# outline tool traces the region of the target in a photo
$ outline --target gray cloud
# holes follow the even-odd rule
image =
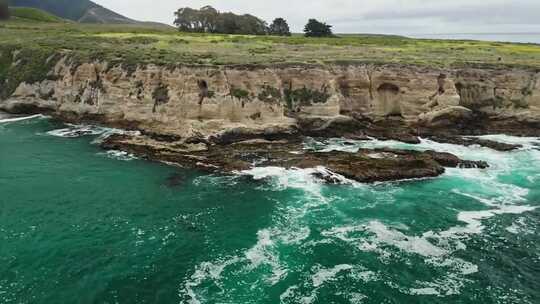
[[[96,2],[134,19],[172,23],[173,13],[177,8],[188,6],[197,8],[209,4],[222,11],[233,11],[237,13],[251,13],[269,21],[276,17],[283,17],[288,20],[294,31],[300,32],[308,18],[316,18],[333,24],[336,32],[347,33],[345,32],[358,33],[362,32],[403,34],[446,33],[509,32],[540,32],[540,19],[537,14],[540,10],[540,0],[381,0],[280,0],[266,1],[240,0],[217,1],[213,0],[201,1],[156,0],[152,2],[145,0],[93,0]]]

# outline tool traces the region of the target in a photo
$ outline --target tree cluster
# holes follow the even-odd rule
[[[202,33],[234,34],[255,35],[291,36],[290,28],[286,20],[282,18],[277,18],[268,26],[266,22],[259,18],[249,14],[239,15],[229,12],[220,12],[211,6],[205,6],[200,9],[195,9],[187,7],[181,8],[174,13],[176,17],[174,23],[180,31]],[[314,19],[310,19],[304,30],[306,37],[334,37],[332,30],[332,26]]]
[[[9,12],[8,4],[7,0],[0,0],[0,20],[4,20],[8,19],[10,15]]]
[[[236,34],[242,34],[263,35],[267,33],[267,26],[266,22],[254,16],[248,14],[242,15],[238,15],[229,12],[223,13],[210,6],[206,6],[198,10],[187,7],[179,9],[175,13],[176,18],[174,23],[180,31],[192,32],[209,33]]]

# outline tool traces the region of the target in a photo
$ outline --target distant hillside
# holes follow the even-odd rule
[[[62,18],[84,23],[103,23],[126,24],[136,24],[140,22],[128,18],[88,0],[9,0],[9,5],[17,7],[28,7],[40,9]]]
[[[67,22],[67,20],[58,17],[42,10],[33,8],[23,7],[10,7],[9,9],[10,15],[12,19],[19,19],[27,21],[48,22],[56,22],[54,23],[63,22]]]

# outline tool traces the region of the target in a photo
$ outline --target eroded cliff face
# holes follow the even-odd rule
[[[114,125],[130,126],[154,133],[188,138],[194,136],[203,137],[233,129],[269,132],[294,128],[299,117],[320,117],[327,118],[360,115],[376,120],[393,116],[402,117],[406,123],[437,126],[473,112],[525,121],[540,121],[540,72],[522,69],[495,70],[483,69],[445,70],[395,65],[365,65],[241,67],[190,66],[168,67],[150,65],[133,69],[112,66],[105,62],[74,64],[66,57],[58,61],[46,80],[34,83],[21,83],[10,97],[0,103],[0,107],[11,112],[49,111],[65,117],[96,120]]]

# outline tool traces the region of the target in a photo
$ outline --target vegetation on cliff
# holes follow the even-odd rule
[[[291,37],[211,34],[201,33],[182,33],[172,29],[160,29],[139,27],[134,25],[85,25],[74,23],[47,23],[25,20],[15,20],[0,23],[0,30],[1,49],[10,48],[21,48],[49,51],[53,50],[81,60],[99,59],[132,65],[153,63],[167,65],[171,64],[214,65],[237,64],[280,64],[375,63],[389,63],[412,64],[437,67],[461,66],[471,64],[486,64],[497,66],[517,65],[521,66],[540,67],[540,46],[533,44],[520,44],[473,41],[453,41],[414,39],[397,36],[367,35],[338,35],[341,39],[327,38],[312,38],[295,35]]]
[[[56,63],[60,55],[49,49],[32,48],[18,49],[11,47],[0,47],[0,99],[4,99],[10,96],[22,81],[32,83],[41,81],[47,78],[49,73]]]

